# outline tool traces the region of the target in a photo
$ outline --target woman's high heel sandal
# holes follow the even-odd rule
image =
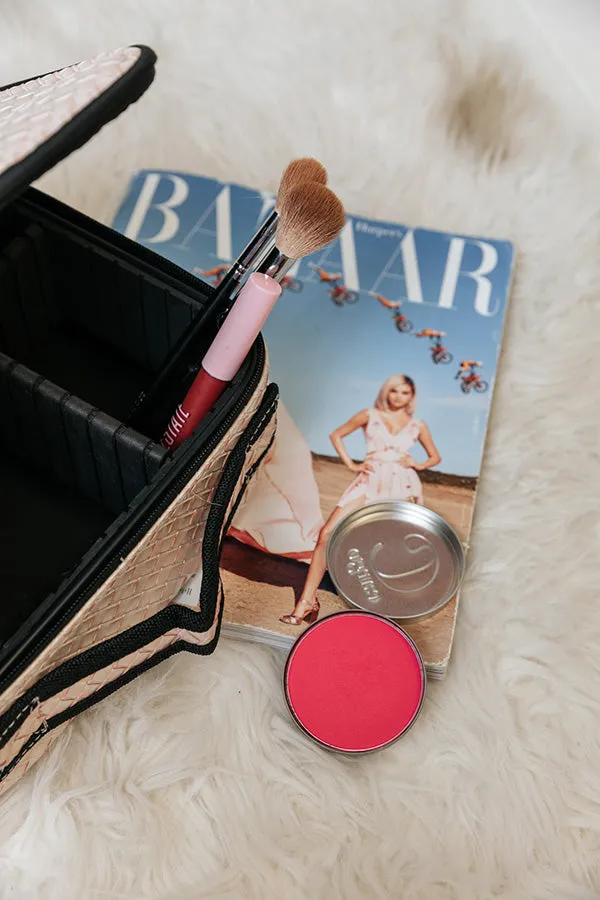
[[[303,622],[306,624],[312,624],[317,620],[320,610],[320,604],[318,600],[315,600],[314,604],[306,610],[306,612],[302,615],[289,614],[280,617],[279,621],[285,624],[295,625],[299,625]]]

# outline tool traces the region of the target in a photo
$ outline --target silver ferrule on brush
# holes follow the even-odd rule
[[[269,215],[231,266],[220,284],[215,289],[210,302],[215,309],[222,303],[231,304],[237,295],[246,276],[261,258],[263,258],[274,245],[275,233],[279,217],[278,211],[274,209]]]
[[[236,272],[234,276],[236,281],[245,276],[251,267],[256,261],[265,251],[267,247],[272,241],[274,237],[277,223],[279,217],[278,212],[274,209],[267,217],[261,226],[240,254],[232,266],[232,272]]]
[[[256,272],[267,274],[279,283],[296,261],[296,260],[285,255],[274,245],[263,257],[257,267]]]

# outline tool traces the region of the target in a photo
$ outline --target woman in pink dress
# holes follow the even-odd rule
[[[312,557],[303,591],[292,613],[281,617],[280,621],[291,625],[309,624],[317,619],[320,607],[316,593],[326,569],[326,548],[328,539],[336,523],[349,512],[371,501],[394,499],[422,504],[422,488],[418,472],[439,464],[441,459],[427,426],[424,422],[413,417],[416,400],[416,389],[413,380],[404,374],[389,377],[380,390],[373,408],[363,410],[355,415],[331,434],[331,440],[342,461],[356,476],[321,529]],[[343,439],[360,428],[364,430],[367,452],[363,463],[354,463],[343,444]],[[410,451],[419,442],[427,453],[427,459],[421,463],[415,462]]]

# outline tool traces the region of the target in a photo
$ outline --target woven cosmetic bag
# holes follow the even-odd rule
[[[10,785],[38,759],[72,718],[176,651],[210,654],[217,643],[223,599],[219,574],[220,547],[245,487],[273,441],[278,389],[269,383],[265,344],[259,338],[236,377],[190,439],[174,452],[165,451],[154,434],[141,434],[127,424],[129,412],[185,329],[208,301],[213,289],[178,267],[30,186],[31,182],[86,141],[145,91],[154,77],[155,55],[149,48],[133,45],[0,90],[0,495],[3,513],[0,546],[0,791]],[[175,601],[180,590],[197,571],[202,571],[202,589],[195,609]]]

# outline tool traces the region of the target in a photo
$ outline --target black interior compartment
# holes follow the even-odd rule
[[[141,270],[138,262],[103,246],[92,237],[43,215],[34,216],[26,204],[13,206],[3,213],[0,230],[0,350],[59,385],[119,419],[125,418],[137,396],[195,314],[197,307],[184,293],[166,286],[159,274]]]
[[[128,251],[126,242],[100,226],[100,237],[81,225],[89,220],[50,199],[19,200],[0,214],[0,487],[2,522],[0,529],[0,646],[20,627],[147,484],[154,478],[167,454],[159,443],[123,424],[139,392],[148,385],[160,363],[199,308],[195,295],[202,301],[201,284],[187,295],[176,287],[176,279]],[[67,210],[74,223],[60,217],[60,210]],[[30,189],[26,196],[45,197]]]

